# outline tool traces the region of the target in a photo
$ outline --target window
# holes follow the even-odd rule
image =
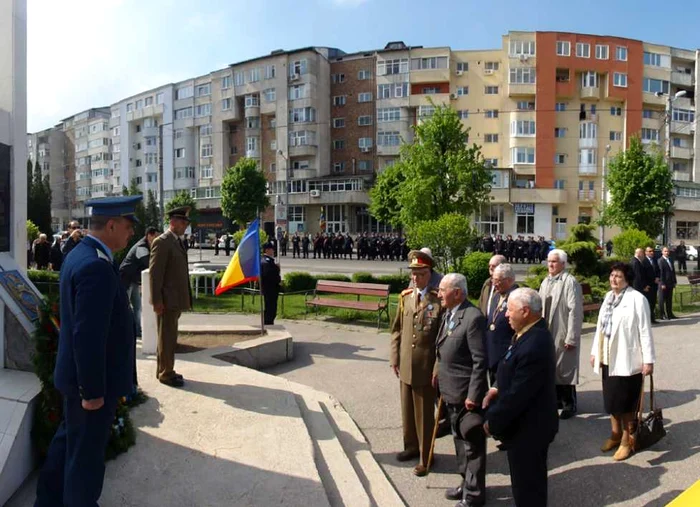
[[[358,125],[361,126],[367,126],[372,125],[373,121],[373,119],[371,115],[364,115],[358,117]]]
[[[359,171],[371,171],[373,167],[372,160],[358,160],[357,163],[357,167]]]
[[[458,96],[463,96],[468,95],[469,91],[469,87],[467,86],[460,86],[459,88],[458,86],[456,91]]]
[[[213,155],[213,148],[212,144],[202,144],[201,146],[200,153],[200,157],[203,158],[211,158]]]
[[[485,160],[484,158],[484,163],[485,167],[497,167],[498,165],[498,159],[494,158],[486,158]]]
[[[175,158],[180,158],[178,159],[185,158],[185,148],[179,148],[175,149]]]
[[[408,83],[394,83],[392,84],[382,84],[378,85],[377,89],[378,91],[377,96],[378,100],[381,99],[386,99],[408,97]]]
[[[683,221],[676,221],[676,235],[678,239],[691,240],[697,240],[698,236],[699,222]]]
[[[156,94],[156,104],[160,104],[164,103],[164,93],[162,92],[160,92]]]
[[[143,123],[144,128],[153,128],[158,126],[157,120],[154,118],[150,118],[150,117],[144,119],[144,125]]]
[[[307,91],[307,84],[300,84],[302,85],[297,85],[289,87],[289,100],[295,100],[305,98],[308,96]]]
[[[481,209],[476,218],[476,226],[480,233],[485,234],[502,234],[504,229],[504,205],[500,204],[496,205],[484,205]]]
[[[232,83],[232,76],[228,75],[229,76],[224,76],[221,80],[221,89],[227,89],[231,87]]]
[[[132,112],[133,110],[133,103],[127,103],[126,107],[126,111],[128,112]]]
[[[498,141],[498,134],[485,134],[484,138],[484,142],[487,143],[497,143]]]
[[[191,86],[185,86],[187,87],[183,87],[176,90],[176,100],[179,100],[192,97],[193,95],[193,87]]]
[[[274,102],[276,99],[276,89],[274,88],[271,88],[263,90],[263,96],[265,101],[268,102]]]
[[[421,119],[429,118],[433,116],[435,112],[435,107],[431,105],[420,105],[418,111],[418,118]]]
[[[565,164],[566,159],[566,155],[561,153],[557,153],[556,155],[555,153],[555,164],[559,164],[560,165]],[[555,184],[555,188],[557,188],[556,186]]]
[[[212,133],[212,126],[211,124],[207,124],[205,125],[201,125],[199,128],[199,132],[200,136],[210,136]]]
[[[536,132],[535,121],[529,120],[517,120],[511,122],[511,136],[518,137],[528,137],[535,136]]]
[[[357,79],[360,80],[366,80],[371,79],[372,75],[372,74],[371,70],[359,70]]]
[[[211,103],[206,103],[208,104],[203,104],[196,106],[196,117],[199,117],[211,115]]]
[[[579,164],[584,165],[588,165],[588,166],[596,164],[596,149],[580,149],[579,152]],[[595,169],[593,169],[593,173],[595,173]],[[579,171],[582,172],[588,172],[586,171]]]
[[[344,162],[335,162],[333,166],[333,172],[336,173],[340,173],[344,172]]]
[[[511,159],[513,164],[535,164],[535,147],[515,147],[511,149]]]
[[[567,129],[565,128],[556,127],[554,130],[554,137],[557,138],[563,138],[567,135],[566,134]]]
[[[192,117],[193,113],[193,108],[191,107],[175,110],[175,119],[181,119],[188,118]]]
[[[309,131],[303,130],[301,131],[294,131],[289,133],[289,145],[292,146],[316,145],[315,131]]]
[[[304,222],[305,218],[304,207],[302,206],[288,206],[288,222]]]
[[[488,109],[484,111],[484,117],[487,119],[494,119],[499,117],[499,111],[495,109]]]
[[[198,85],[197,88],[197,96],[199,97],[203,96],[207,96],[211,94],[211,83],[205,83],[207,84]]]
[[[209,179],[213,178],[213,167],[211,166],[205,166],[200,168],[200,179]]]
[[[660,54],[649,52],[644,52],[644,64],[651,66],[662,67],[662,56],[666,56]]]
[[[613,75],[613,82],[614,86],[623,87],[627,87],[627,74],[625,73],[619,73],[615,72]]]
[[[269,172],[271,173],[275,173],[276,171],[276,163],[270,163],[269,166]]]
[[[336,106],[344,106],[346,103],[346,96],[342,95],[343,96],[334,96],[333,99],[333,105]]]
[[[232,99],[230,98],[226,98],[221,101],[221,110],[224,111],[230,110],[232,107]]]
[[[176,140],[182,138],[184,134],[184,129],[176,129],[174,132],[174,136]]]
[[[377,109],[377,121],[378,123],[398,121],[400,120],[400,108],[397,107],[393,108],[381,108]]]
[[[566,111],[566,103],[562,102],[559,102],[555,104],[555,111],[559,112],[563,112]]]
[[[137,99],[135,103],[135,109],[141,109],[143,106],[143,100],[141,99]]]
[[[485,91],[483,92],[487,95],[497,95],[499,92],[499,87],[497,86],[485,86]]]
[[[584,88],[591,87],[589,88],[594,88],[598,87],[598,75],[596,72],[588,71],[581,74],[582,81],[580,85]]]
[[[555,81],[563,83],[566,82],[568,83],[570,80],[570,69],[566,68],[557,68],[556,70],[555,77]]]
[[[659,142],[659,129],[641,128],[641,138],[642,142],[648,143],[653,142]]]
[[[336,150],[341,150],[345,149],[345,140],[337,139],[339,140],[333,140],[333,149]]]
[[[307,73],[307,59],[292,62],[289,66],[289,75],[292,76],[298,75],[302,75]]]
[[[112,128],[112,134],[115,138],[116,137],[120,135],[120,128],[119,126]]]
[[[400,146],[400,133],[397,131],[379,131],[377,135],[377,144],[380,146]]]
[[[621,46],[617,46],[616,49],[616,60],[621,61],[627,61],[627,47]]]
[[[586,43],[577,43],[576,46],[576,56],[582,58],[590,58],[590,44]]]
[[[309,107],[304,108],[298,108],[290,109],[289,114],[289,119],[290,123],[307,123],[316,121],[316,115],[315,117],[316,109]]]
[[[341,83],[345,82],[345,74],[343,73],[332,74],[332,82],[335,83]]]
[[[272,64],[270,65],[266,65],[265,68],[265,79],[272,79],[276,77],[276,71],[275,66],[276,65]]]
[[[603,60],[608,60],[609,58],[609,46],[607,45],[596,45],[596,59]]]
[[[270,150],[275,151],[277,150],[277,141],[274,139],[270,141]]]
[[[457,62],[456,66],[456,70],[459,72],[465,72],[469,70],[469,66],[468,62]]]
[[[535,204],[524,204],[515,204],[516,220],[516,234],[534,234],[534,223],[535,217],[534,212]]]
[[[258,137],[247,137],[246,140],[246,147],[247,153],[256,153],[258,150]]]
[[[425,70],[440,69],[444,69],[448,67],[448,59],[445,55],[445,57],[436,57],[414,58],[411,59],[411,70]]]
[[[510,56],[518,56],[522,55],[527,56],[535,56],[535,41],[519,41],[510,41]]]
[[[137,167],[141,167],[142,165],[142,161],[139,159],[138,158],[135,162],[135,166]]]
[[[534,67],[520,67],[516,68],[510,68],[510,84],[534,84],[535,80],[536,72]]]
[[[690,110],[674,108],[672,113],[672,117],[673,121],[686,122],[694,122],[694,111]]]
[[[595,139],[597,136],[597,124],[592,122],[582,122],[579,127],[579,139]]]
[[[644,109],[642,113],[643,113],[643,119],[650,119],[654,118],[654,111],[652,110]]]
[[[245,107],[258,107],[259,105],[259,98],[257,94],[248,94],[250,95],[246,95],[244,101]]]
[[[384,75],[403,74],[408,73],[408,58],[400,58],[402,59],[380,60],[377,61],[377,75]]]
[[[467,110],[461,110],[457,111],[459,118],[463,120],[468,119],[469,113],[469,111]]]
[[[362,149],[368,149],[372,148],[373,144],[373,139],[368,137],[362,137],[364,138],[359,138],[358,143],[359,148]]]
[[[568,41],[557,41],[556,46],[556,54],[559,56],[570,56],[570,42]]]
[[[610,131],[609,136],[609,140],[612,141],[621,141],[622,139],[622,132],[618,131]]]
[[[138,133],[141,132],[141,125],[138,125],[138,123],[135,127],[135,131]]]
[[[499,70],[499,62],[493,61],[486,61],[484,65],[484,69],[487,70],[495,71]]]
[[[249,82],[251,83],[260,81],[260,68],[254,68],[249,71]]]
[[[363,92],[358,94],[358,102],[361,103],[368,102],[372,101],[372,93],[370,92]]]
[[[333,121],[333,128],[344,128],[345,126],[345,119],[343,118],[334,118]]]
[[[669,94],[669,82],[667,81],[649,78],[643,78],[643,91],[650,93],[658,93]]]
[[[620,107],[611,107],[610,112],[611,116],[622,116],[622,108]]]
[[[518,101],[516,105],[517,110],[522,111],[535,110],[535,102],[522,101]]]
[[[291,166],[292,164],[292,169],[296,170],[303,169],[307,169],[311,166],[308,160],[293,160]]]
[[[672,164],[672,168],[674,172],[688,172],[689,168],[689,167],[688,163],[684,162],[674,161]]]
[[[690,147],[688,141],[685,139],[677,137],[672,137],[671,142],[672,140],[672,146],[682,148],[688,148]]]
[[[145,107],[152,106],[153,104],[153,97],[146,97],[144,100],[144,105]]]
[[[235,86],[243,86],[245,83],[245,79],[243,71],[239,71],[234,73],[234,82]]]

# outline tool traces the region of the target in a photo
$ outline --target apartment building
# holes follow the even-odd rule
[[[65,162],[65,134],[62,123],[54,127],[32,134],[27,134],[27,156],[33,167],[38,163],[41,170],[42,177],[48,176],[51,190],[52,224],[56,230],[62,230],[70,218],[70,201],[72,193],[72,188],[69,184],[71,178],[65,173],[69,166]]]
[[[192,193],[202,211],[202,227],[211,231],[229,227],[220,210],[220,188],[225,171],[244,156],[257,160],[268,180],[271,203],[287,204],[289,231],[317,232],[322,212],[329,230],[347,232],[390,230],[367,214],[368,192],[377,174],[398,160],[402,142],[413,142],[413,125],[432,116],[435,104],[451,105],[469,130],[469,142],[478,143],[493,174],[492,201],[473,217],[481,232],[565,237],[573,224],[595,221],[603,202],[603,179],[605,163],[627,146],[632,135],[639,135],[646,145],[657,145],[668,155],[676,186],[676,211],[670,222],[670,240],[697,240],[700,221],[700,163],[695,155],[700,140],[696,134],[695,102],[699,78],[699,53],[617,37],[554,32],[512,32],[503,36],[501,47],[483,50],[458,50],[447,47],[425,48],[392,41],[381,49],[347,54],[335,48],[312,47],[289,51],[280,50],[200,76],[154,89],[63,121],[65,142],[72,145],[64,159],[68,193],[74,195],[73,216],[80,216],[80,205],[87,197],[117,193],[132,182],[168,200],[182,190]],[[269,233],[275,229],[272,208],[263,217]]]

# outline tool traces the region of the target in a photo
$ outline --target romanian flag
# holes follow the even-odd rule
[[[326,220],[324,207],[321,207],[319,220],[319,224],[321,232],[324,233],[326,230]]]
[[[232,288],[247,282],[258,280],[260,273],[260,253],[259,222],[256,218],[251,224],[236,250],[232,259],[216,289],[215,294],[219,295]]]

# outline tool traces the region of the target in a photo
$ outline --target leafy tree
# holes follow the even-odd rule
[[[473,251],[466,256],[462,262],[462,269],[459,271],[467,278],[467,287],[470,297],[474,298],[478,298],[482,287],[485,280],[489,278],[489,271],[488,264],[492,254],[484,252]]]
[[[400,215],[401,207],[398,201],[398,193],[401,186],[405,181],[405,175],[401,162],[388,166],[384,171],[377,179],[375,183],[369,191],[370,200],[369,211],[373,217],[382,222],[390,224],[396,228],[401,227],[401,220]]]
[[[576,274],[584,276],[590,276],[598,272],[598,266],[599,256],[597,248],[598,244],[598,240],[593,234],[595,226],[587,224],[579,224],[571,228],[571,236],[565,240],[557,243],[557,248],[564,250],[567,253],[568,261],[573,264],[573,269]]]
[[[476,236],[476,232],[471,226],[470,220],[464,215],[457,213],[447,213],[434,220],[427,220],[416,223],[411,230],[409,237],[409,243],[412,248],[417,249],[424,247],[430,247],[438,269],[444,273],[462,270],[462,261],[469,250]]]
[[[629,229],[619,234],[612,239],[613,245],[613,251],[616,257],[618,257],[624,260],[631,260],[637,248],[645,248],[648,246],[653,248],[655,244],[654,240],[645,232],[634,229]]]
[[[607,224],[615,224],[624,229],[634,228],[644,232],[653,238],[662,233],[664,215],[672,210],[674,202],[672,177],[662,154],[658,148],[653,147],[651,153],[647,153],[638,137],[633,137],[627,150],[618,154],[610,162],[606,181],[610,194],[610,202],[604,209],[603,222]]]
[[[144,214],[144,223],[145,227],[154,227],[160,230],[162,227],[163,222],[160,213],[159,204],[153,191],[149,189],[147,196]]]
[[[410,229],[419,222],[426,220],[434,220],[444,214],[455,213],[470,216],[489,200],[491,175],[486,166],[478,145],[466,146],[469,130],[464,128],[455,110],[447,106],[436,106],[434,115],[414,127],[415,138],[413,144],[404,144],[401,148],[401,158],[396,169],[379,175],[375,195],[383,190],[389,194],[383,197],[389,217],[398,207],[400,221]],[[397,181],[396,170],[402,173],[403,181]],[[399,205],[394,207],[392,199]]]
[[[189,206],[191,208],[189,216],[191,221],[191,225],[194,230],[198,221],[199,215],[196,202],[189,192],[183,190],[177,194],[169,201],[165,205],[165,212],[166,214],[173,209],[185,206]]]
[[[27,239],[31,244],[37,239],[40,233],[39,227],[30,220],[26,220],[27,232]]]
[[[232,234],[232,239],[236,246],[240,245],[240,243],[248,229],[242,229]],[[268,235],[263,229],[259,229],[259,233],[260,245],[261,249],[264,244],[268,241]]]
[[[270,205],[269,199],[266,194],[267,188],[267,181],[262,173],[258,168],[258,164],[255,160],[244,157],[237,162],[235,166],[229,169],[224,176],[221,187],[221,207],[224,216],[237,223],[243,228],[247,222],[252,220],[262,211]]]
[[[40,231],[50,236],[53,234],[51,211],[51,189],[48,175],[42,177],[41,168],[37,161],[34,165],[33,175],[31,173],[31,184],[29,184],[29,172],[31,163],[29,160],[27,165],[28,173],[28,204],[27,217],[39,227]]]

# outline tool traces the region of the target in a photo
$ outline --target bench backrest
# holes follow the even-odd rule
[[[583,296],[592,296],[592,290],[590,284],[586,283],[582,283],[581,285],[582,293]]]
[[[317,280],[316,292],[359,295],[383,297],[388,297],[390,289],[388,284],[359,283],[324,280]]]

